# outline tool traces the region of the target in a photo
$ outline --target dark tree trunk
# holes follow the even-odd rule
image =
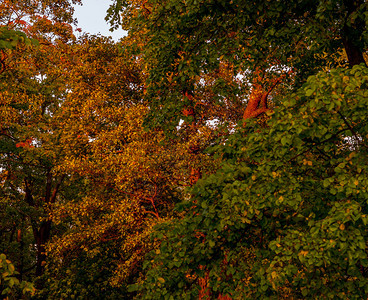
[[[36,275],[37,277],[42,275],[44,271],[44,267],[46,259],[45,246],[50,238],[52,220],[43,220],[39,226],[37,221],[33,220],[32,225],[33,233],[36,244],[37,251],[36,254]],[[44,200],[44,204],[49,205],[55,202],[59,189],[65,176],[66,175],[61,176],[53,189],[52,188],[52,184],[53,180],[52,176],[51,169],[47,171],[46,183],[45,196]],[[26,200],[29,205],[34,206],[36,205],[32,195],[32,192],[30,187],[28,181],[26,181]]]
[[[366,63],[363,56],[363,52],[361,44],[360,39],[366,26],[365,21],[358,17],[353,24],[348,25],[349,17],[366,1],[362,0],[355,1],[351,0],[344,0],[344,5],[347,11],[347,16],[343,27],[342,38],[343,45],[345,49],[350,67],[364,63],[366,66]]]
[[[366,64],[366,63],[364,59],[362,51],[350,40],[349,41],[349,37],[344,37],[343,39],[343,43],[348,59],[348,60],[350,67],[353,67],[354,65],[358,65],[362,63]]]
[[[42,275],[44,271],[44,265],[46,260],[45,247],[46,242],[48,241],[50,237],[51,227],[51,221],[49,220],[47,221],[43,221],[40,226],[38,230],[34,230],[34,234],[36,241],[37,248],[36,261],[36,275],[37,277]]]
[[[17,240],[17,241],[19,244],[20,258],[20,262],[18,268],[19,275],[18,276],[20,281],[24,280],[23,279],[24,267],[24,243],[23,236],[24,222],[24,218],[23,216],[20,229],[18,229]]]

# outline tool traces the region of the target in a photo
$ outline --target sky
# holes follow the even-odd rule
[[[75,11],[74,15],[78,20],[78,28],[81,28],[83,32],[86,32],[92,34],[97,34],[99,33],[104,36],[112,36],[115,41],[118,41],[121,37],[125,35],[124,31],[122,29],[116,30],[112,32],[109,31],[109,25],[104,19],[107,13],[106,12],[112,2],[111,0],[83,0],[83,6],[77,5],[75,7]]]

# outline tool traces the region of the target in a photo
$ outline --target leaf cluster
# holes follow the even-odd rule
[[[208,285],[213,298],[228,295],[234,299],[276,297],[293,297],[360,298],[367,293],[367,254],[366,250],[367,200],[367,115],[366,88],[368,69],[362,65],[349,69],[335,69],[309,78],[305,84],[278,107],[268,122],[268,128],[260,128],[254,124],[238,130],[220,150],[225,156],[222,168],[196,185],[192,191],[194,197],[183,220],[157,228],[157,237],[162,240],[160,250],[147,260],[148,276],[143,286],[137,285],[135,289],[143,288],[141,296],[148,299],[178,297],[191,299],[197,297],[201,290],[200,279],[209,276]]]

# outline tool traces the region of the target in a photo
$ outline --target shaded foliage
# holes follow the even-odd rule
[[[223,294],[235,298],[291,297],[361,298],[367,293],[367,209],[367,114],[366,89],[368,70],[365,66],[356,66],[352,69],[336,69],[310,77],[305,85],[281,104],[267,123],[267,128],[261,128],[255,124],[239,129],[219,151],[225,156],[222,168],[214,174],[199,182],[193,189],[194,200],[184,205],[187,209],[186,215],[182,221],[164,225],[159,228],[156,237],[162,239],[160,250],[153,254],[152,260],[147,260],[148,278],[144,283],[141,297],[149,299],[179,297],[191,299],[198,297],[201,290],[199,279],[208,275],[208,285],[213,299]]]

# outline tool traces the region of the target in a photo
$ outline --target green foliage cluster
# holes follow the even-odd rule
[[[97,255],[86,252],[78,252],[77,258],[72,257],[64,260],[62,266],[56,262],[56,258],[51,254],[50,255],[48,266],[44,275],[38,280],[44,280],[44,289],[37,291],[35,299],[117,299],[128,298],[128,294],[125,286],[113,286],[111,283],[111,277],[117,268],[116,260],[118,255],[119,243],[109,242],[99,246]]]
[[[156,237],[162,240],[161,248],[147,261],[148,277],[142,288],[142,299],[173,298],[193,299],[198,296],[200,287],[196,282],[208,272],[212,296],[227,295],[234,299],[274,297],[362,299],[367,293],[367,246],[368,198],[367,183],[368,148],[366,143],[368,135],[368,104],[367,99],[368,69],[361,65],[350,69],[334,69],[327,73],[322,72],[310,78],[295,94],[291,94],[276,110],[267,124],[267,128],[261,128],[255,124],[240,128],[219,151],[225,156],[222,168],[214,174],[200,181],[193,189],[194,200],[190,202],[183,220],[160,227]]]
[[[14,265],[7,259],[5,254],[0,254],[0,285],[1,297],[5,297],[4,300],[13,299],[19,299],[22,294],[30,296],[30,295],[34,294],[35,289],[32,283],[25,281],[21,281],[15,276],[19,274],[15,269]]]
[[[148,65],[147,98],[150,103],[150,116],[145,120],[148,127],[162,126],[173,131],[180,120],[181,109],[191,103],[186,99],[178,100],[186,90],[194,94],[202,88],[197,79],[218,70],[221,61],[233,65],[233,77],[246,72],[246,77],[251,78],[256,68],[266,69],[272,67],[274,71],[281,68],[293,68],[299,73],[294,79],[294,87],[300,87],[308,76],[315,74],[326,66],[332,68],[338,65],[336,54],[338,50],[345,47],[351,65],[363,62],[362,54],[367,46],[367,4],[363,1],[338,0],[334,1],[299,0],[287,1],[260,1],[254,2],[234,0],[230,1],[204,0],[170,0],[163,3],[159,0],[141,1],[141,10],[137,13],[137,2],[115,0],[116,11],[110,10],[110,19],[116,21],[120,18],[116,16],[119,12],[122,16],[121,24],[134,36],[143,36],[146,46],[140,51]],[[221,76],[215,79],[216,96],[210,100],[220,105],[223,98],[229,98],[241,92],[226,87]]]
[[[232,66],[233,78],[241,74],[251,79],[257,68],[267,69],[269,74],[287,69],[295,72],[284,95],[275,99],[276,107],[262,127],[255,121],[248,120],[215,149],[222,159],[222,167],[215,173],[199,181],[192,190],[193,198],[177,208],[185,213],[184,219],[159,225],[154,238],[161,240],[161,247],[150,254],[145,263],[147,278],[143,284],[132,285],[130,289],[139,293],[142,298],[152,299],[201,298],[204,292],[212,298],[230,297],[235,299],[276,297],[309,298],[319,297],[359,299],[367,295],[367,168],[367,67],[364,58],[367,48],[367,3],[363,1],[260,1],[256,3],[240,1],[152,1],[141,2],[141,13],[136,13],[137,4],[129,1],[116,1],[117,8],[123,11],[122,25],[133,34],[142,34],[148,43],[141,51],[148,68],[147,95],[151,110],[145,124],[150,128],[158,126],[174,131],[181,118],[181,111],[194,103],[203,103],[200,92],[207,76],[218,71],[224,62]],[[212,103],[221,106],[234,90],[219,87],[222,77],[214,78]],[[188,92],[194,96],[183,98]]]
[[[0,49],[15,49],[19,42],[20,43],[25,43],[26,45],[37,44],[38,44],[38,41],[34,39],[28,39],[25,33],[18,30],[9,30],[7,27],[3,26],[5,27],[0,27]]]

